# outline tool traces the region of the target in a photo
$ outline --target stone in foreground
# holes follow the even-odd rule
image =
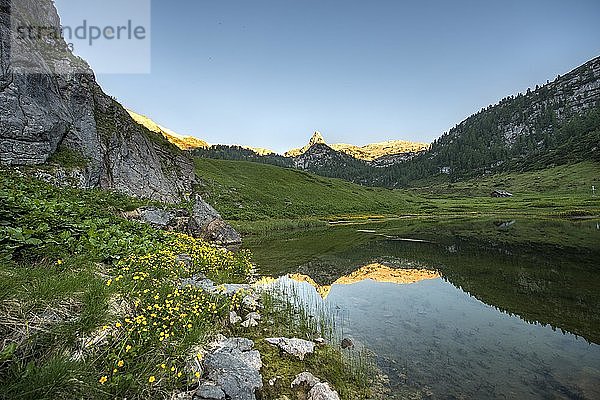
[[[215,396],[220,394],[219,389],[224,393],[224,398],[243,400],[256,400],[256,391],[262,389],[262,378],[260,371],[262,364],[260,353],[253,349],[254,344],[251,340],[243,338],[223,338],[214,345],[214,350],[206,356],[204,363],[207,381],[199,388],[195,395],[194,400],[213,400],[209,395]]]
[[[222,400],[226,398],[224,391],[219,387],[213,384],[209,383],[205,383],[198,388],[194,396],[193,400]]]
[[[291,383],[291,387],[293,388],[297,386],[302,386],[304,385],[311,389],[318,383],[320,383],[319,379],[309,372],[302,372],[296,376],[293,382]]]
[[[304,360],[305,356],[314,352],[315,344],[316,343],[304,340],[295,338],[281,338],[270,338],[264,339],[270,344],[279,347],[280,349],[293,356],[297,357],[301,360]]]
[[[330,388],[329,384],[325,382],[321,382],[319,379],[309,372],[304,372],[297,375],[291,385],[292,388],[299,387],[309,392],[305,398],[308,400],[340,400],[338,393]]]
[[[331,389],[328,383],[318,383],[308,392],[308,400],[341,400],[337,392]]]

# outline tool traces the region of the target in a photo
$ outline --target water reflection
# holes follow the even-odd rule
[[[314,287],[319,295],[325,300],[331,291],[333,285],[350,285],[368,280],[381,283],[408,284],[415,283],[424,280],[440,278],[440,274],[434,271],[430,271],[425,269],[405,269],[398,266],[394,267],[388,266],[378,263],[373,263],[362,267],[348,275],[342,276],[334,281],[331,285],[320,285],[313,280],[310,276],[301,274],[292,274],[288,277],[297,282],[305,282]]]
[[[248,242],[263,273],[274,276],[289,274],[311,296],[316,296],[345,312],[345,331],[380,355],[380,365],[388,374],[397,393],[405,386],[416,387],[439,398],[600,398],[600,345],[600,320],[597,311],[600,304],[600,272],[597,267],[599,238],[595,222],[585,223],[518,221],[470,221],[460,221],[410,224],[405,221],[357,227],[349,226],[256,238]]]

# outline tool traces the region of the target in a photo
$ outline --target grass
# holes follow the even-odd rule
[[[551,168],[546,170],[519,174],[503,174],[470,181],[451,184],[441,182],[406,190],[394,190],[364,187],[336,179],[325,178],[300,171],[255,163],[239,161],[196,159],[196,170],[202,181],[201,190],[205,199],[237,228],[246,233],[258,233],[276,230],[319,226],[328,221],[352,219],[387,218],[402,216],[435,216],[446,217],[472,215],[525,215],[570,217],[600,215],[600,193],[592,197],[591,188],[592,184],[600,189],[600,167],[598,163],[588,162]],[[497,187],[514,192],[513,198],[490,198],[490,192]]]
[[[246,282],[253,269],[246,251],[234,253],[186,235],[154,230],[149,226],[125,220],[121,213],[146,203],[109,192],[57,188],[4,170],[0,178],[0,328],[0,398],[21,399],[56,399],[169,398],[175,389],[194,389],[200,377],[189,367],[192,350],[209,342],[217,333],[250,335],[263,353],[265,384],[264,399],[275,398],[289,390],[289,384],[296,374],[309,368],[318,376],[329,381],[348,399],[358,399],[366,389],[365,371],[354,368],[357,373],[347,373],[348,361],[335,346],[324,347],[302,362],[283,357],[263,340],[266,335],[286,334],[300,336],[316,331],[315,326],[290,321],[308,321],[307,313],[302,319],[290,319],[291,309],[266,297],[266,316],[272,323],[253,332],[231,332],[227,326],[229,311],[237,309],[242,298],[209,293],[192,286],[181,286],[181,280],[201,273],[218,283]],[[280,383],[272,387],[266,382],[276,375],[281,376]],[[177,258],[181,254],[190,255],[191,263],[183,263]],[[294,314],[303,312],[296,306]]]
[[[106,192],[59,189],[28,178],[18,177],[5,170],[0,177],[0,199],[2,223],[0,227],[0,334],[3,339],[0,350],[0,398],[45,399],[96,398],[94,399],[165,397],[174,389],[196,384],[197,378],[186,369],[188,349],[206,341],[219,330],[231,307],[231,299],[222,295],[209,295],[194,287],[181,287],[181,280],[202,272],[217,282],[246,281],[252,267],[245,251],[235,254],[202,241],[183,235],[154,230],[148,226],[122,219],[120,213],[144,202]],[[190,254],[191,263],[180,263],[178,254]]]
[[[423,183],[414,187],[417,192],[424,194],[449,195],[455,197],[488,196],[492,191],[497,189],[509,191],[516,195],[525,194],[551,194],[573,196],[585,196],[590,195],[592,186],[600,189],[600,164],[590,161],[580,163],[563,165],[542,170],[519,173],[503,173],[491,176],[454,183],[445,182]]]
[[[356,400],[374,397],[373,384],[377,374],[373,356],[365,351],[342,350],[340,344],[342,332],[336,329],[337,319],[333,310],[320,305],[306,303],[293,288],[276,285],[262,290],[262,323],[251,331],[238,329],[231,333],[252,338],[262,357],[264,366],[261,372],[266,383],[261,394],[263,400],[275,400],[287,396],[292,399],[298,398],[295,390],[291,388],[291,383],[298,374],[308,371],[321,380],[327,382],[339,393],[341,398],[347,400]],[[281,352],[278,348],[269,344],[264,339],[269,337],[293,337],[309,340],[320,338],[327,338],[327,345],[317,346],[314,353],[306,356],[304,360]],[[273,385],[267,384],[271,380],[275,381]]]
[[[83,168],[87,166],[90,161],[77,151],[73,150],[61,145],[48,161],[50,163],[54,163],[66,168]]]
[[[397,214],[406,207],[406,202],[410,195],[385,189],[364,187],[336,179],[325,178],[301,171],[242,161],[196,159],[196,170],[203,183],[202,192],[205,199],[221,212],[223,216],[229,220],[249,220],[290,219],[355,214]]]

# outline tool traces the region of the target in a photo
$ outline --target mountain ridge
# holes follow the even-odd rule
[[[344,153],[360,160],[371,162],[383,157],[402,154],[415,154],[428,149],[430,144],[400,140],[390,140],[379,142],[371,143],[361,146],[351,144],[341,143],[330,144],[326,142],[321,132],[316,130],[305,147],[292,149],[284,153],[284,156],[292,158],[301,156],[305,153],[315,144],[324,144],[336,151]]]
[[[183,150],[190,150],[202,147],[209,147],[208,143],[193,136],[179,134],[155,122],[150,118],[129,109],[126,109],[129,115],[139,124],[151,131],[162,135],[170,142]]]

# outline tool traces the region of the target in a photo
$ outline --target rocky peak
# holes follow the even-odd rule
[[[311,147],[316,144],[326,144],[326,143],[322,135],[319,131],[315,131],[309,142],[308,146]]]
[[[300,156],[308,151],[312,147],[315,145],[327,145],[322,135],[319,131],[315,131],[312,136],[307,145],[299,149],[293,149],[283,154],[287,157],[296,157]]]

